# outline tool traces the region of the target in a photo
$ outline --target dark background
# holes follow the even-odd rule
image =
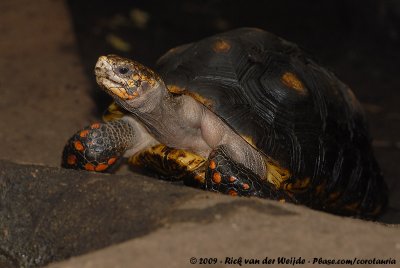
[[[339,77],[353,89],[363,106],[369,119],[376,154],[392,193],[390,211],[397,214],[400,203],[395,194],[400,188],[399,178],[400,172],[398,167],[400,143],[399,135],[400,119],[398,104],[400,92],[400,76],[399,72],[400,52],[400,1],[368,0],[361,1],[337,0],[317,0],[297,1],[293,0],[267,1],[248,0],[168,1],[117,1],[112,4],[108,1],[88,1],[70,0],[68,2],[79,46],[79,51],[87,73],[93,84],[92,96],[98,105],[94,112],[98,117],[112,100],[96,87],[93,74],[93,65],[99,55],[112,53],[135,59],[151,67],[159,57],[169,49],[180,44],[191,42],[216,33],[239,27],[257,27],[271,32],[297,44],[316,58],[319,63],[335,72]],[[390,222],[395,220],[390,217],[385,220]]]
[[[399,1],[367,0],[363,1],[341,0],[308,0],[304,1],[286,0],[259,1],[255,0],[161,1],[117,1],[111,5],[109,1],[88,1],[68,0],[81,53],[89,75],[93,78],[92,72],[93,64],[100,54],[113,53],[132,58],[149,66],[153,66],[157,58],[174,46],[194,41],[219,32],[240,27],[257,27],[269,31],[297,44],[318,59],[320,63],[335,71],[339,77],[353,87],[360,99],[364,102],[382,105],[384,100],[369,91],[385,89],[385,94],[398,94],[398,70],[400,40],[399,24],[400,5]],[[118,39],[127,44],[129,48],[119,45]],[[371,80],[367,81],[364,78],[373,76]],[[105,107],[101,106],[99,112]],[[96,96],[101,91],[96,91]]]

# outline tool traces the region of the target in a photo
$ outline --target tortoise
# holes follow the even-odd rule
[[[96,83],[115,100],[104,117],[105,122],[95,123],[79,131],[68,140],[63,152],[62,167],[99,172],[112,171],[122,158],[127,158],[134,167],[152,171],[165,178],[184,181],[188,185],[235,196],[252,196],[290,202],[337,214],[366,218],[376,218],[386,207],[388,191],[379,167],[373,155],[368,128],[361,106],[350,88],[324,67],[319,65],[296,45],[264,30],[253,28],[239,28],[171,49],[157,61],[155,71],[135,61],[114,55],[101,56],[95,65]]]

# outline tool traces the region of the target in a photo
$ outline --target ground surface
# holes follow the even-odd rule
[[[378,0],[380,6],[373,6],[373,1],[362,1],[367,10],[378,10],[371,14],[343,0],[324,5],[312,0],[306,8],[296,1],[267,1],[260,7],[253,1],[238,1],[227,6],[227,1],[207,1],[201,6],[192,1],[158,3],[150,1],[133,6],[125,0],[114,6],[101,1],[52,1],[2,0],[0,4],[0,33],[0,139],[2,143],[0,158],[20,163],[32,163],[54,167],[59,167],[61,152],[65,141],[77,130],[97,119],[109,100],[94,87],[92,70],[97,55],[111,52],[133,57],[151,66],[159,55],[172,46],[195,40],[219,31],[241,26],[256,26],[266,29],[297,43],[313,54],[351,86],[362,103],[369,118],[376,156],[391,190],[390,210],[383,218],[384,222],[400,223],[400,165],[400,118],[399,99],[400,79],[398,65],[400,59],[398,22],[399,6],[385,6]],[[177,267],[188,265],[189,257],[235,256],[253,256],[258,258],[282,256],[308,256],[352,257],[356,256],[397,257],[400,263],[400,235],[398,226],[385,226],[332,216],[302,208],[262,201],[235,201],[225,197],[199,193],[187,202],[199,206],[195,216],[188,216],[183,212],[172,213],[167,223],[160,217],[153,221],[157,227],[136,239],[65,264],[65,267],[96,267],[101,262],[111,264],[142,264],[167,260]],[[2,166],[1,180],[18,177],[19,171],[29,166]],[[91,249],[101,247],[137,236],[126,230],[124,238],[104,241]],[[65,174],[55,168],[45,176],[56,178],[66,176],[81,178],[77,173]],[[266,203],[266,212],[259,209],[246,209],[247,203]],[[151,200],[147,208],[156,210],[163,207]],[[198,191],[175,186],[178,192],[193,193]],[[157,188],[166,184],[155,180],[152,184]],[[178,222],[181,217],[193,217],[191,221]],[[210,196],[211,201],[204,202],[199,196]],[[160,200],[168,200],[164,193],[160,191]],[[3,241],[7,246],[6,233],[3,228]],[[183,249],[181,259],[175,258],[180,254],[178,249]],[[137,225],[144,224],[138,215]],[[137,175],[122,175],[134,179]],[[232,202],[239,202],[239,205],[226,205]],[[211,221],[210,210],[216,218]],[[205,211],[208,206],[218,208]],[[277,211],[288,210],[288,215]],[[171,258],[166,255],[166,251],[171,252]],[[4,243],[0,251],[4,255]],[[58,259],[68,257],[61,254]]]

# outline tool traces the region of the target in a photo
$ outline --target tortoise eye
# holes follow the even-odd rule
[[[129,68],[125,67],[119,67],[118,70],[119,73],[123,75],[128,73],[129,72]]]

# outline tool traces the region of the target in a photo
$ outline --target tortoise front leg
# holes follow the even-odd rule
[[[95,123],[83,129],[72,136],[68,141],[64,149],[62,157],[62,167],[66,168],[88,170],[88,171],[105,172],[110,171],[119,161],[124,156],[129,156],[146,147],[151,146],[157,143],[147,132],[142,126],[131,118],[126,117],[121,119],[105,123]]]
[[[253,196],[277,200],[283,200],[292,202],[296,201],[284,191],[276,188],[277,187],[266,180],[262,180],[258,175],[242,164],[234,161],[229,156],[229,147],[224,145],[220,145],[210,153],[205,177],[205,188],[211,191],[215,191],[235,196]]]

